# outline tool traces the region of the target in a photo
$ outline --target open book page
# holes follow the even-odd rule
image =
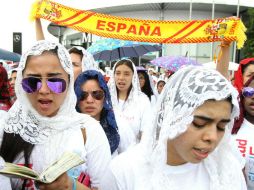
[[[41,182],[46,183],[50,183],[52,182],[58,177],[65,172],[74,167],[80,165],[84,163],[84,161],[79,155],[75,153],[67,152],[57,161],[54,163],[52,165],[42,172],[39,178]]]
[[[3,167],[4,168],[0,170],[0,174],[4,174],[4,175],[16,178],[27,178],[36,180],[39,179],[39,175],[34,171],[31,169],[27,167],[18,165],[11,163],[6,162]]]
[[[78,154],[69,152],[65,152],[59,159],[40,174],[40,175],[31,169],[27,167],[18,165],[12,163],[4,162],[0,164],[0,174],[2,174],[9,177],[18,178],[24,178],[31,179],[45,183],[50,183],[52,182],[62,174],[72,168],[79,165],[84,163],[84,161]]]

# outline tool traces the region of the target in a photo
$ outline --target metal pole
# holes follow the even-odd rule
[[[233,62],[235,62],[236,56],[236,42],[233,42]],[[240,0],[238,0],[237,9],[237,17],[239,17],[240,5]]]
[[[61,43],[61,26],[59,26],[59,30],[58,35],[60,45]]]
[[[211,43],[210,54],[210,61],[213,61],[213,56],[214,42]],[[212,21],[214,19],[215,7],[215,1],[213,0],[212,7]]]
[[[163,21],[164,19],[164,11],[165,5],[166,4],[162,3],[160,5],[161,10],[160,8],[160,20]],[[162,51],[163,49],[162,47],[161,50],[159,52],[159,57],[162,57],[163,53]],[[161,46],[164,44],[160,44]]]
[[[190,22],[192,19],[192,0],[190,0],[190,5],[189,18]],[[188,58],[190,58],[190,44],[188,44]]]

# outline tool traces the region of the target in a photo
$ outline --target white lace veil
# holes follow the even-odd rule
[[[98,64],[94,59],[92,55],[93,54],[91,54],[86,50],[82,47],[78,46],[77,46],[70,48],[69,51],[73,49],[77,49],[81,51],[82,51],[83,55],[82,62],[82,72],[86,70],[99,70]]]
[[[73,70],[70,57],[68,51],[60,44],[43,40],[44,41],[39,41],[28,50],[21,58],[18,69],[17,73],[17,77],[15,85],[15,89],[17,100],[9,111],[6,119],[4,125],[4,131],[8,133],[13,133],[18,134],[26,141],[33,144],[41,144],[46,141],[49,136],[53,133],[72,127],[76,127],[80,128],[80,122],[85,119],[83,115],[76,112],[75,108],[76,102],[76,97],[74,91],[74,83]],[[52,117],[45,117],[40,115],[32,106],[25,92],[22,87],[21,82],[23,78],[22,73],[25,67],[28,56],[41,55],[45,51],[54,49],[58,46],[57,52],[61,65],[70,77],[70,81],[68,87],[68,91],[63,104],[61,106],[56,116]]]
[[[132,64],[132,65],[134,72],[132,80],[132,88],[129,95],[127,100],[126,101],[124,105],[126,106],[131,103],[135,102],[137,98],[142,92],[140,88],[140,85],[138,76],[135,65],[134,64],[131,60],[127,59],[126,59],[119,60],[121,61],[124,60],[130,61]],[[118,105],[117,91],[117,87],[116,87],[114,74],[115,72],[115,68],[118,63],[120,61],[116,62],[113,68],[113,71],[109,81],[108,84],[111,96],[111,97],[112,102],[114,109],[116,105]]]
[[[156,113],[157,113],[153,132],[149,131],[145,131],[141,142],[146,147],[150,147],[146,154],[146,156],[156,169],[155,170],[157,174],[162,172],[158,171],[165,167],[167,156],[167,149],[166,147],[167,139],[173,139],[186,131],[188,126],[193,120],[193,113],[195,109],[201,105],[207,100],[213,99],[216,100],[222,100],[231,96],[232,98],[231,102],[233,106],[231,117],[231,123],[229,123],[224,136],[215,151],[208,156],[204,161],[206,167],[211,178],[212,184],[210,188],[212,190],[225,189],[236,189],[239,179],[235,179],[228,171],[231,165],[235,160],[235,154],[229,144],[230,134],[233,124],[234,118],[239,115],[239,108],[237,99],[238,93],[226,78],[216,71],[199,66],[188,66],[177,71],[169,80],[165,86],[158,101]],[[161,176],[153,178],[155,184],[164,183],[167,185],[169,179],[163,181]],[[238,182],[234,183],[234,179]],[[174,186],[169,189],[174,189]]]

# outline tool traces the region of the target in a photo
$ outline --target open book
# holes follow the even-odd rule
[[[24,166],[20,166],[16,164],[5,162],[4,166],[0,169],[0,173],[9,177],[18,178],[32,179],[43,183],[50,183],[52,182],[62,174],[72,168],[76,166],[80,165],[84,163],[84,161],[78,154],[70,152],[67,152],[62,155],[60,159],[59,159],[50,166],[40,174],[36,173],[36,172],[29,168]]]

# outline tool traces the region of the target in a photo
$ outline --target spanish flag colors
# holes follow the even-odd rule
[[[224,40],[227,41],[236,41],[238,49],[242,47],[246,38],[245,33],[246,29],[241,20],[235,17],[222,18],[213,20],[201,20],[181,21],[183,20],[171,21],[143,20],[109,15],[88,11],[71,8],[49,0],[41,0],[34,3],[31,16],[33,18],[42,18],[50,21],[58,25],[62,25],[83,32],[91,33],[100,36],[125,40],[159,43],[196,43],[220,41]]]

